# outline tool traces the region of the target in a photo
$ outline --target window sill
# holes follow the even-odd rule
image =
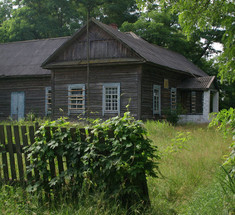
[[[118,111],[105,111],[104,114],[118,114]]]
[[[192,115],[192,116],[196,115],[200,115],[199,116],[204,114],[202,113],[190,113],[188,114],[181,114],[178,116],[188,116]]]

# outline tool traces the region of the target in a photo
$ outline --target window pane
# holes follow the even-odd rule
[[[160,112],[159,107],[160,109],[160,88],[156,85],[154,85],[153,88],[153,113],[156,114]]]
[[[105,110],[108,111],[117,111],[118,109],[118,87],[106,87],[105,90]]]
[[[84,87],[76,87],[71,86],[69,90],[69,98],[68,96],[69,107],[70,113],[77,113],[82,112],[85,108],[84,109],[85,103],[85,99],[84,95],[85,91],[84,92]]]

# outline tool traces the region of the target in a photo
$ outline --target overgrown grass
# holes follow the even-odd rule
[[[161,124],[153,122],[147,122],[146,127],[148,128],[153,144],[158,146],[162,156],[160,163],[160,167],[163,177],[162,179],[149,179],[148,183],[151,197],[152,205],[155,214],[189,214],[189,208],[193,208],[197,204],[200,199],[204,199],[206,205],[207,201],[211,203],[208,207],[210,207],[211,211],[215,210],[219,214],[223,214],[223,211],[229,209],[230,205],[222,205],[227,202],[224,200],[217,202],[219,194],[221,199],[224,199],[224,194],[220,188],[214,189],[218,184],[220,179],[217,178],[218,172],[220,172],[220,166],[223,161],[223,156],[228,153],[229,145],[231,141],[230,139],[224,139],[222,134],[214,129],[208,129],[206,125],[190,125],[174,127],[166,123]],[[178,144],[175,137],[180,134],[184,137],[188,137],[184,140],[182,145]],[[176,145],[176,150],[172,151],[166,150],[168,148]],[[203,211],[199,210],[201,214],[209,214],[207,210]],[[213,192],[217,192],[217,195],[211,198]]]
[[[158,148],[161,153],[160,168],[162,175],[159,179],[148,178],[148,185],[151,202],[151,208],[145,214],[161,215],[168,214],[198,214],[202,215],[227,214],[235,207],[233,203],[232,194],[226,194],[220,184],[223,177],[220,177],[221,170],[220,167],[223,161],[223,156],[228,153],[231,138],[224,139],[222,134],[215,130],[214,128],[208,129],[206,125],[196,125],[192,124],[188,125],[174,127],[167,123],[163,123],[147,121],[145,125],[153,142]],[[81,199],[77,205],[73,205],[69,203],[63,202],[55,206],[41,205],[38,201],[38,197],[27,194],[27,196],[22,188],[12,188],[3,186],[0,191],[0,214],[127,214],[126,210],[120,207],[118,202],[115,203],[103,198],[101,193]],[[138,210],[137,205],[134,210],[134,214],[144,214]]]

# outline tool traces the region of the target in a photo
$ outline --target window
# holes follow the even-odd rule
[[[103,116],[104,114],[105,113],[116,113],[120,114],[120,83],[106,83],[108,84],[103,84]]]
[[[193,91],[191,93],[191,113],[196,113],[196,93],[197,92]]]
[[[83,113],[84,115],[85,111],[85,84],[73,84],[68,86],[68,114],[70,115],[72,114]]]
[[[177,107],[177,92],[176,88],[171,88],[171,111],[175,111]]]
[[[153,114],[159,114],[160,116],[161,112],[160,110],[161,94],[161,86],[159,85],[153,85]]]
[[[51,114],[52,110],[52,96],[51,87],[46,87],[45,90],[45,114],[46,116]]]
[[[202,114],[203,112],[203,91],[182,91],[180,92],[181,98],[181,105],[186,115],[187,114]]]
[[[168,79],[164,79],[164,88],[167,89],[169,88],[169,83]]]

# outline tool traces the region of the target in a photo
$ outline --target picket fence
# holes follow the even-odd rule
[[[35,130],[39,128],[37,124],[33,126],[20,126],[4,125],[0,125],[0,181],[3,183],[12,185],[15,184],[25,185],[28,180],[32,179],[33,176],[36,180],[39,176],[37,168],[30,172],[26,171],[28,166],[30,165],[30,160],[27,159],[27,153],[24,148],[34,143],[35,134]],[[52,176],[56,176],[62,172],[63,172],[66,167],[66,159],[58,156],[56,161],[57,165],[55,165],[55,161],[50,161],[49,165]],[[86,137],[86,133],[84,128],[80,128],[80,136],[82,141],[85,141]],[[75,136],[76,128],[70,128],[72,136],[72,140]],[[61,128],[61,132],[66,131],[66,128]],[[47,128],[49,135],[50,133],[50,127]],[[55,126],[51,129],[57,129]]]

